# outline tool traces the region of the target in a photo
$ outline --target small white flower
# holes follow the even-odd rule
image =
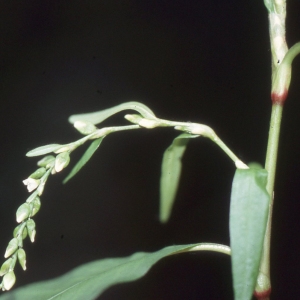
[[[31,192],[36,189],[39,185],[40,184],[40,180],[38,179],[28,178],[24,180],[23,181],[24,185],[26,185],[29,192]]]

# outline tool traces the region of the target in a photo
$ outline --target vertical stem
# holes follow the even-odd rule
[[[272,195],[274,187],[276,168],[277,158],[278,146],[280,130],[282,111],[283,107],[282,106],[278,104],[274,104],[272,107],[272,111],[270,124],[268,144],[267,151],[265,166],[265,167],[268,172],[268,176],[267,191]]]
[[[256,288],[255,293],[258,299],[269,299],[269,295],[271,291],[270,272],[270,252],[271,230],[272,215],[273,203],[274,198],[273,195],[277,160],[278,148],[280,129],[283,106],[276,103],[272,105],[272,109],[270,125],[265,168],[268,172],[268,180],[266,188],[268,192],[271,196],[269,207],[269,214],[267,226],[265,235],[263,248],[262,255],[259,272],[259,275]],[[266,295],[266,297],[261,297],[258,295]]]
[[[271,88],[272,109],[265,166],[265,168],[268,172],[267,190],[270,196],[269,214],[264,241],[261,260],[257,282],[254,294],[258,300],[268,300],[271,292],[270,269],[270,251],[271,231],[272,213],[274,197],[274,186],[276,170],[278,147],[281,120],[283,105],[286,99],[288,91],[290,79],[290,65],[279,72],[282,62],[288,51],[285,35],[286,5],[286,0],[264,0],[266,6],[269,12],[269,28],[272,57],[272,90]]]
[[[270,278],[270,246],[271,228],[272,214],[273,202],[274,198],[273,195],[275,178],[276,170],[277,158],[279,137],[282,112],[283,107],[275,103],[272,107],[272,112],[269,133],[266,161],[265,164],[265,168],[268,172],[268,177],[267,188],[266,186],[268,192],[271,196],[270,203],[270,209],[266,232],[265,237],[262,260],[260,268],[261,271]]]

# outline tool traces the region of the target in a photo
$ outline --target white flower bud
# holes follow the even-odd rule
[[[16,219],[18,223],[19,223],[28,218],[30,214],[31,211],[30,206],[28,203],[25,203],[21,205],[18,209],[16,213]]]
[[[28,231],[27,233],[27,229],[24,225],[26,224],[23,223],[19,225],[14,229],[13,234],[13,235],[16,239],[19,235],[21,235],[23,240],[27,237]],[[19,232],[19,230],[22,230],[22,232]]]
[[[17,238],[13,238],[9,243],[6,249],[6,251],[4,257],[7,258],[13,254],[14,253],[15,253],[18,248],[18,240]]]
[[[15,283],[16,279],[15,275],[13,271],[12,271],[8,272],[8,273],[4,275],[3,280],[3,286],[5,290],[10,290]]]
[[[25,249],[20,248],[17,253],[18,260],[21,266],[24,271],[26,270],[26,254],[24,250]]]
[[[55,161],[55,170],[56,172],[60,172],[62,170],[69,164],[70,160],[70,156],[68,152],[64,152],[59,154],[58,154]]]
[[[28,221],[27,219],[26,225],[29,237],[32,243],[33,241],[34,243],[36,233],[35,226],[36,226],[34,220],[30,219]]]
[[[41,204],[40,198],[37,195],[34,200],[30,203],[31,211],[31,217],[33,216],[40,210]]]
[[[80,133],[84,135],[88,135],[96,131],[97,129],[97,128],[93,123],[85,121],[75,121],[74,126]]]
[[[10,267],[13,260],[14,259],[10,258],[6,260],[2,265],[0,271],[0,276],[2,276],[9,272]]]
[[[56,158],[52,155],[47,155],[49,156],[46,156],[39,161],[38,161],[37,165],[41,167],[45,167],[46,169],[50,167],[51,166],[53,166],[50,164],[54,163],[55,159]]]

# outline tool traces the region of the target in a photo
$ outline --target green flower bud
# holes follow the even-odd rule
[[[31,217],[35,215],[40,209],[41,205],[40,197],[38,196],[36,196],[34,200],[30,203],[31,215],[30,215]]]
[[[10,290],[15,283],[16,279],[15,275],[13,271],[12,271],[8,272],[8,273],[4,275],[3,280],[3,288],[6,290]]]
[[[71,148],[73,148],[73,144],[75,143],[70,143],[72,144],[68,144],[64,145],[60,148],[54,151],[53,152],[57,154],[60,153],[67,152],[71,150],[75,150]]]
[[[30,178],[28,178],[24,180],[23,181],[24,185],[26,185],[29,192],[31,192],[36,189],[39,185],[40,184],[40,180],[39,179],[35,179],[28,177]]]
[[[27,228],[23,225],[27,225],[24,223],[23,223],[19,225],[14,229],[13,234],[13,235],[16,239],[19,235],[22,235],[22,239],[25,239],[26,238],[28,233]],[[21,232],[18,231],[20,230]]]
[[[20,248],[17,253],[18,259],[19,262],[21,266],[24,271],[26,270],[26,254],[23,248]]]
[[[35,237],[36,233],[35,226],[36,226],[34,220],[30,219],[28,219],[26,223],[26,225],[28,232],[29,237],[32,243],[33,242],[34,242]]]
[[[14,253],[15,253],[18,248],[18,240],[17,238],[13,238],[9,243],[6,249],[6,251],[4,257],[7,258],[13,254]]]
[[[55,159],[56,158],[52,155],[47,155],[49,156],[46,156],[40,160],[38,161],[37,165],[41,167],[45,167],[46,169],[50,167],[51,166],[53,166],[50,164],[54,163]]]
[[[56,172],[60,172],[63,169],[69,164],[70,160],[70,156],[68,152],[62,152],[56,156],[55,165],[55,170]]]
[[[40,179],[46,172],[46,168],[42,167],[38,169],[33,173],[28,177],[35,179]]]
[[[74,126],[80,133],[84,135],[88,135],[96,131],[97,129],[97,128],[93,123],[86,121],[75,121]]]
[[[30,206],[28,203],[25,203],[21,205],[18,209],[16,213],[16,219],[18,223],[19,223],[28,218],[30,214],[31,211]]]
[[[9,272],[10,267],[13,260],[11,259],[13,258],[10,258],[6,260],[2,265],[0,271],[0,276],[2,276]]]
[[[44,190],[45,185],[45,181],[43,181],[39,186],[37,189],[37,192],[39,196],[41,196]]]
[[[34,192],[27,198],[26,202],[29,203],[33,201],[38,194],[38,192],[36,191]]]
[[[23,240],[21,236],[19,236],[17,237],[18,241],[18,248],[23,248]]]
[[[125,114],[125,119],[127,119],[129,121],[142,127],[149,128],[149,129],[154,128],[161,125],[163,123],[158,119],[149,119],[145,118],[140,115],[134,114],[127,114],[126,116]]]

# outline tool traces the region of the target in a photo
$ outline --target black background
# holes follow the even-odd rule
[[[103,1],[0,1],[0,59],[1,63],[0,98],[1,153],[0,184],[1,248],[3,254],[15,226],[15,212],[28,196],[22,181],[36,169],[36,158],[25,158],[26,151],[45,144],[71,142],[81,137],[67,121],[68,115],[104,109],[128,101],[140,101],[149,106],[159,117],[172,120],[200,122],[211,126],[236,154],[247,163],[254,161],[264,164],[271,105],[270,98],[270,52],[267,13],[262,1],[206,1],[158,1],[111,0]],[[102,258],[126,256],[138,251],[154,251],[169,245],[203,242],[229,243],[228,225],[230,186],[235,169],[233,163],[210,141],[200,138],[191,141],[184,157],[183,175],[174,209],[169,223],[161,225],[158,220],[158,207],[160,164],[163,152],[178,133],[171,129],[156,129],[117,133],[107,137],[93,158],[81,172],[65,186],[60,183],[69,171],[50,177],[42,198],[42,208],[35,218],[37,229],[36,243],[32,244],[27,240],[24,247],[27,254],[27,271],[16,268],[17,286],[55,277],[83,263]],[[299,101],[300,59],[295,60],[291,86],[283,117],[275,198],[272,246],[272,267],[273,299],[295,299],[300,296],[299,223],[299,132]],[[146,300],[155,299],[232,299],[230,259],[224,255],[211,253],[193,253],[161,260],[143,279],[136,282],[111,288],[100,299]],[[289,47],[300,39],[300,2],[289,1],[287,11],[287,39]],[[124,113],[107,121],[104,125],[125,125]],[[70,168],[84,151],[83,147],[72,154]]]

